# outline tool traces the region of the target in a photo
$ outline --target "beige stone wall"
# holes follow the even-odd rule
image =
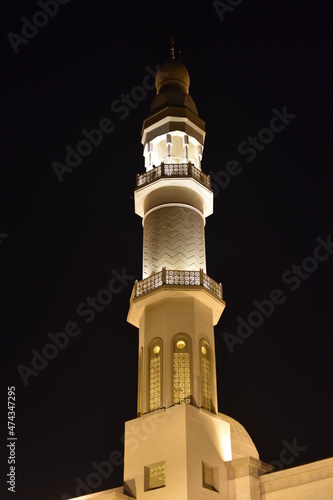
[[[333,497],[333,458],[327,459],[277,472],[260,477],[262,496],[262,500],[275,500],[279,499],[290,500],[331,500]]]
[[[227,473],[223,458],[230,458],[230,443],[226,446],[230,432],[229,424],[218,417],[187,404],[181,404],[165,410],[156,411],[126,423],[125,434],[125,448],[124,479],[126,486],[138,500],[146,499],[163,500],[193,500],[226,499],[228,495]],[[144,492],[144,466],[148,466],[165,460],[166,470],[166,486],[152,491]],[[217,469],[218,493],[203,487],[202,480],[202,461]]]
[[[162,362],[163,370],[163,389],[162,406],[167,408],[173,405],[173,370],[172,349],[174,336],[180,333],[184,333],[191,337],[192,401],[197,406],[202,406],[201,366],[200,357],[200,340],[205,339],[211,347],[211,357],[212,371],[211,384],[212,404],[216,412],[217,405],[217,398],[215,352],[214,331],[212,321],[212,314],[211,309],[192,297],[180,297],[161,300],[147,307],[140,320],[139,339],[139,347],[142,351],[142,403],[143,413],[149,412],[148,361],[148,347],[154,337],[160,337],[163,342],[163,358]]]
[[[76,499],[85,500],[129,500],[130,497],[126,496],[128,495],[123,494],[123,487],[117,487],[119,488],[115,488],[108,490],[78,497],[76,497]]]

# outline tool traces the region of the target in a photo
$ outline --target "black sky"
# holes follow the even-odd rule
[[[204,172],[222,176],[228,161],[236,160],[242,170],[215,198],[214,214],[206,222],[207,273],[223,286],[227,307],[215,331],[219,409],[243,423],[252,437],[264,462],[277,461],[286,441],[306,448],[288,467],[326,458],[332,454],[331,413],[332,345],[332,285],[333,255],[329,255],[308,277],[290,282],[292,268],[312,256],[320,238],[325,242],[332,234],[332,8],[307,1],[287,2],[244,1],[226,13],[222,22],[211,1],[145,2],[68,1],[27,44],[19,44],[17,55],[7,36],[10,31],[21,36],[24,15],[29,21],[41,7],[32,0],[4,4],[2,20],[2,140],[0,255],[2,290],[2,394],[2,469],[7,475],[6,424],[7,386],[16,386],[17,469],[17,500],[60,500],[64,493],[75,496],[76,478],[86,479],[94,470],[92,463],[106,460],[113,450],[123,451],[121,440],[125,421],[136,417],[137,359],[138,331],[125,321],[133,280],[141,277],[142,225],[132,206],[136,174],[144,172],[140,134],[154,90],[124,118],[109,105],[143,83],[148,66],[153,70],[168,57],[169,37],[172,32],[191,77],[191,94],[208,131],[202,165]],[[61,184],[50,164],[65,161],[66,145],[74,148],[84,137],[81,131],[95,129],[103,118],[111,119],[115,128],[71,173],[65,173]],[[32,348],[40,353],[50,341],[48,334],[62,332],[69,321],[76,321],[81,331],[48,365],[24,384],[17,368],[21,364],[31,368]],[[267,300],[274,288],[282,291],[285,301],[231,353],[225,341],[225,331],[236,336],[237,316],[245,320],[255,309],[253,302]],[[130,274],[129,282],[89,324],[76,313],[77,306],[107,286],[113,272]],[[249,162],[250,155],[238,151],[239,145],[269,125],[275,110],[284,111],[296,116]],[[115,466],[113,473],[103,481],[100,490],[122,485],[122,466]],[[7,498],[6,481],[2,481],[0,498]]]

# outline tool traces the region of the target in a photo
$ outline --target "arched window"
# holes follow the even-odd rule
[[[200,342],[201,371],[202,396],[202,407],[208,411],[212,411],[212,405],[211,382],[211,350],[209,345],[203,338]]]
[[[191,403],[191,340],[186,334],[177,334],[173,341],[173,392],[174,404]]]
[[[162,341],[160,338],[156,338],[151,341],[149,348],[149,411],[153,411],[162,407]]]

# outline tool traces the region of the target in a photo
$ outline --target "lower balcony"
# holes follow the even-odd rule
[[[218,299],[223,300],[222,289],[222,284],[216,282],[201,270],[197,271],[171,270],[164,268],[159,272],[154,274],[140,281],[136,281],[134,286],[135,290],[134,295],[136,297],[155,289],[163,285],[182,286],[200,286],[206,289]]]
[[[145,307],[157,300],[161,300],[165,298],[191,296],[202,302],[212,309],[214,326],[217,323],[225,307],[225,303],[223,299],[222,285],[216,282],[201,270],[197,271],[173,270],[162,268],[162,270],[140,281],[135,281],[131,297],[129,314],[127,319],[130,323],[138,327],[141,315]]]

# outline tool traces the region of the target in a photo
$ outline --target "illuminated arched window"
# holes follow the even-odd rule
[[[162,341],[160,338],[156,338],[151,341],[149,348],[149,411],[153,411],[162,407]]]
[[[186,334],[178,334],[173,341],[173,392],[174,404],[187,403],[191,403],[191,340]]]
[[[212,405],[211,382],[211,350],[209,345],[206,341],[202,340],[200,342],[201,372],[202,396],[202,407],[208,411],[212,411]]]

